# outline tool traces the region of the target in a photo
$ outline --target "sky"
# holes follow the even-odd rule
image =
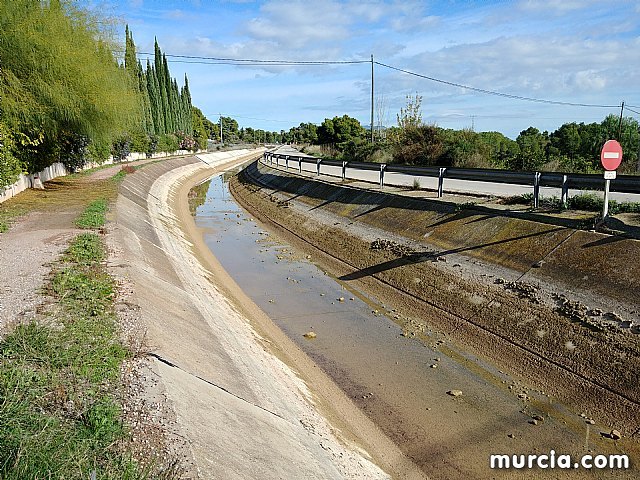
[[[286,66],[183,63],[203,60],[168,57],[171,73],[182,84],[185,72],[188,76],[193,102],[210,120],[217,121],[219,114],[235,118],[241,126],[280,131],[307,122],[319,124],[326,118],[348,114],[369,126],[371,103],[371,54],[376,62],[451,83],[512,95],[559,102],[607,106],[583,107],[533,102],[486,94],[465,88],[444,84],[374,64],[374,124],[394,125],[408,95],[421,95],[423,121],[445,128],[472,128],[476,131],[499,131],[512,138],[530,126],[551,132],[566,122],[599,122],[609,113],[619,115],[621,102],[640,113],[640,0],[595,1],[591,0],[418,1],[316,0],[311,1],[189,0],[106,0],[88,5],[118,19],[120,40],[124,43],[124,25],[129,24],[143,64],[153,48],[154,36],[165,54],[223,58],[298,61],[365,61],[354,64]],[[626,109],[624,114],[640,120],[640,115]]]

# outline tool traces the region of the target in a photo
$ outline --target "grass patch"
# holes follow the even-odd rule
[[[0,342],[0,478],[5,480],[63,478],[90,478],[93,471],[99,479],[140,479],[146,476],[123,447],[128,434],[121,420],[121,409],[118,397],[119,370],[122,362],[132,354],[120,343],[112,300],[115,289],[113,281],[106,273],[99,261],[105,257],[105,250],[98,235],[84,233],[74,240],[59,264],[55,268],[48,288],[59,304],[41,321],[20,325]]]
[[[79,228],[88,229],[94,229],[103,226],[106,220],[106,213],[108,205],[106,199],[101,198],[90,203],[77,219],[75,223]]]
[[[567,209],[594,212],[601,212],[603,209],[604,201],[602,196],[592,193],[581,193],[568,199],[567,206],[564,206],[558,197],[539,197],[539,207],[550,210],[563,210]],[[615,200],[609,200],[609,214],[628,213],[640,213],[640,203],[628,202],[618,202]],[[528,193],[520,195],[506,198],[502,203],[506,205],[526,205],[533,206],[534,200],[533,194]]]
[[[0,203],[0,233],[4,233],[8,231],[10,227],[13,222],[17,218],[25,213],[25,209],[18,206],[7,206],[3,208]]]

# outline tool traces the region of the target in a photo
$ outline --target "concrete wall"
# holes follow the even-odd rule
[[[35,174],[21,174],[15,183],[4,188],[0,187],[0,203],[1,203],[29,188],[33,188],[37,177],[42,183],[51,180],[55,178],[69,174],[66,168],[63,164],[58,162]],[[175,152],[162,152],[154,153],[150,158],[163,158],[176,155],[187,155],[193,153],[186,150],[179,150]],[[116,163],[125,163],[148,158],[145,153],[132,152],[122,161]],[[110,156],[105,162],[101,163],[92,162],[85,165],[84,170],[94,168],[103,165],[107,165],[114,164],[113,157]],[[199,151],[195,153],[201,153],[206,151]]]

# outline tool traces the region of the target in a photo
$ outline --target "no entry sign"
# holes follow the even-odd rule
[[[622,148],[618,141],[614,140],[607,140],[601,150],[601,162],[605,170],[616,170],[620,164],[622,160]]]

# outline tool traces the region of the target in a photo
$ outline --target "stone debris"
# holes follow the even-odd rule
[[[393,241],[379,238],[370,243],[370,248],[373,250],[385,250],[390,252],[398,256],[407,256],[416,252],[409,247],[405,246]]]
[[[315,332],[311,331],[308,332],[303,335],[303,336],[308,339],[313,339],[317,337],[317,334]]]
[[[450,390],[446,392],[449,395],[454,397],[458,397],[463,395],[463,392],[460,390]]]
[[[622,437],[621,433],[618,430],[612,429],[609,435],[611,439],[616,440],[618,440],[622,438]]]
[[[540,303],[538,296],[539,287],[533,285],[526,282],[518,281],[513,282],[504,282],[504,288],[512,291],[517,294],[519,298],[527,299],[532,303],[536,304]]]

